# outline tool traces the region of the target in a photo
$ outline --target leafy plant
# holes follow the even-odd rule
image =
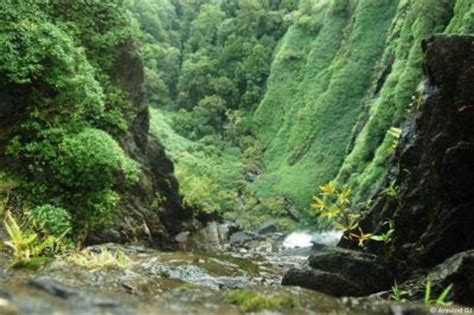
[[[319,187],[320,193],[313,197],[313,202],[311,206],[316,210],[317,214],[321,217],[332,221],[332,225],[337,229],[343,232],[354,230],[358,225],[357,221],[361,215],[351,212],[349,208],[350,202],[351,188],[347,187],[344,189],[340,189],[330,182]]]
[[[26,229],[22,229],[10,212],[7,212],[5,216],[4,223],[7,232],[10,238],[9,241],[4,242],[7,246],[13,250],[14,256],[13,266],[19,266],[27,264],[32,260],[40,256],[49,252],[50,254],[54,252],[55,247],[61,240],[63,236],[58,238],[50,235],[42,238],[36,233],[32,231],[27,231]]]
[[[350,233],[349,236],[354,239],[357,240],[358,244],[359,247],[363,247],[365,242],[370,240],[373,239],[374,235],[371,233],[364,233],[360,226],[358,228],[358,233]]]
[[[406,298],[407,298],[410,292],[406,290],[404,290],[398,286],[397,282],[396,281],[393,287],[392,285],[392,291],[391,298],[396,301],[399,302],[406,302]]]
[[[389,148],[390,153],[392,153],[395,151],[399,144],[399,140],[401,136],[402,130],[401,128],[392,127],[386,132],[393,138],[391,146]]]
[[[389,220],[384,223],[384,226],[388,226],[388,230],[385,232],[377,235],[373,235],[369,238],[372,240],[378,241],[382,242],[387,245],[393,241],[393,235],[395,231],[393,220]]]
[[[62,208],[47,204],[46,205],[38,206],[32,209],[29,213],[30,218],[31,218],[34,225],[39,227],[40,229],[53,236],[60,237],[69,233],[72,229],[71,220],[71,216],[68,211]]]
[[[350,201],[352,189],[349,187],[342,189],[337,188],[334,184],[330,182],[319,187],[319,195],[313,197],[313,203],[311,206],[316,209],[318,215],[321,217],[332,221],[332,225],[337,229],[344,233],[346,238],[354,239],[358,242],[358,246],[363,247],[365,243],[370,240],[379,241],[389,244],[392,240],[395,231],[393,221],[389,220],[383,224],[388,227],[387,231],[378,235],[364,232],[358,224],[358,221],[360,217],[360,213],[352,213],[350,208],[351,200]]]
[[[399,186],[394,181],[390,183],[389,187],[388,187],[382,192],[387,196],[398,202],[400,202],[401,195],[401,191]]]
[[[0,15],[4,21],[0,26],[0,85],[8,106],[19,109],[21,116],[18,126],[9,130],[2,129],[2,143],[9,143],[2,155],[8,156],[8,169],[20,180],[14,195],[32,209],[31,214],[37,226],[59,238],[68,227],[66,221],[70,221],[74,229],[99,228],[111,223],[120,197],[119,189],[138,180],[139,165],[129,157],[113,136],[123,135],[128,129],[128,124],[137,114],[124,87],[111,79],[112,69],[120,47],[125,48],[125,43],[136,35],[127,0],[104,0],[91,5],[82,1],[71,2],[62,0],[30,3],[5,0],[0,4]],[[52,202],[58,209],[42,207]],[[19,89],[21,96],[14,96]]]
[[[447,305],[451,303],[447,301],[447,299],[452,289],[453,285],[454,284],[452,284],[445,288],[442,292],[438,297],[439,298],[432,298],[432,287],[431,278],[427,277],[425,285],[424,303],[427,305],[435,304],[438,305]]]

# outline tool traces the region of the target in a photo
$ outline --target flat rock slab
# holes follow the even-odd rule
[[[312,254],[301,268],[292,268],[285,275],[282,281],[283,285],[301,286],[302,287],[315,290],[335,296],[363,296],[389,289],[393,285],[394,277],[394,265],[390,262],[374,255],[352,250],[335,247],[325,247],[319,252]]]

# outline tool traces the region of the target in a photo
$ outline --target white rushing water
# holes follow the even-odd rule
[[[313,242],[326,245],[336,245],[340,239],[343,234],[339,231],[333,231],[327,231],[315,233],[311,232],[301,231],[293,232],[287,236],[283,242],[282,247],[286,249],[299,248],[311,247]]]

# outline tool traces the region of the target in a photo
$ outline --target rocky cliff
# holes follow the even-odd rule
[[[390,289],[394,282],[401,283],[410,288],[414,298],[420,297],[426,277],[430,277],[438,294],[448,285],[453,284],[452,298],[455,302],[472,305],[474,298],[474,237],[472,231],[474,224],[474,124],[474,36],[449,36],[437,35],[423,42],[425,80],[420,86],[422,97],[412,109],[411,118],[405,125],[397,152],[391,162],[390,173],[386,181],[386,187],[377,195],[373,204],[358,225],[363,232],[379,234],[387,232],[389,222],[393,222],[394,235],[393,241],[388,243],[368,241],[360,253],[357,242],[343,238],[340,243],[340,249],[328,250],[312,256],[304,268],[291,270],[285,277],[283,284],[304,286],[337,295],[351,295],[360,296]]]
[[[149,109],[144,97],[144,82],[143,63],[136,46],[133,42],[128,42],[117,48],[114,64],[110,71],[110,75],[114,83],[127,95],[128,109],[131,118],[129,131],[118,136],[118,140],[126,152],[141,165],[141,172],[138,184],[124,190],[124,198],[120,208],[120,214],[114,227],[91,236],[90,242],[121,242],[135,240],[150,240],[154,246],[169,246],[172,242],[170,237],[182,230],[184,224],[192,218],[193,210],[184,206],[179,191],[179,185],[174,175],[174,167],[172,161],[166,156],[165,149],[159,140],[149,134]]]

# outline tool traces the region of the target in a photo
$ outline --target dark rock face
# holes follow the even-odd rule
[[[390,219],[395,222],[395,237],[391,249],[395,256],[419,267],[433,267],[456,253],[474,248],[474,236],[471,229],[474,224],[474,125],[474,40],[474,36],[436,36],[426,41],[423,45],[426,57],[425,70],[427,81],[425,100],[418,110],[414,109],[413,118],[404,129],[397,156],[393,162],[392,172],[390,182],[394,182],[400,189],[399,203],[386,196],[380,197],[361,223],[364,231],[379,231],[383,222]],[[368,249],[373,252],[379,252],[378,247],[369,244]],[[344,241],[340,245],[355,246]]]
[[[457,254],[453,256],[434,268],[430,274],[430,278],[433,284],[433,289],[437,294],[441,293],[443,289],[454,283],[453,294],[456,299],[456,302],[467,305],[474,305],[474,249]],[[419,290],[420,294],[424,293],[424,289]]]
[[[321,251],[310,256],[305,266],[301,269],[294,268],[288,271],[282,281],[282,285],[298,285],[307,288],[316,290],[336,296],[342,296],[346,295],[355,296],[363,296],[380,291],[393,284],[393,263],[386,260],[375,255],[336,247],[331,247],[327,246]]]
[[[412,117],[403,130],[396,156],[391,161],[390,174],[385,183],[397,186],[398,196],[379,195],[368,212],[359,224],[363,231],[369,233],[379,233],[384,231],[387,220],[393,220],[395,229],[393,242],[386,247],[381,242],[369,241],[363,250],[381,256],[388,256],[398,263],[393,273],[393,280],[385,282],[385,287],[377,288],[389,290],[395,279],[400,283],[415,277],[438,265],[438,271],[451,265],[448,259],[454,255],[462,255],[456,261],[463,261],[452,275],[446,286],[453,282],[454,301],[467,304],[472,297],[474,289],[467,281],[472,281],[472,254],[470,250],[474,249],[474,235],[472,231],[474,222],[474,36],[437,35],[422,43],[425,56],[425,74],[427,79],[425,84],[424,101],[412,110]],[[299,274],[300,280],[289,283],[304,286],[339,295],[363,295],[368,292],[351,284],[358,281],[339,282],[345,277],[344,266],[354,264],[356,270],[364,270],[355,253],[349,256],[344,263],[335,262],[337,268],[329,279],[321,264],[311,264],[305,268],[308,277],[301,277],[301,272],[291,271],[285,278]],[[356,242],[342,238],[338,246],[358,249]],[[365,269],[364,275],[384,282],[387,278]],[[335,282],[338,289],[333,288]]]
[[[118,49],[115,63],[110,72],[113,82],[127,93],[131,120],[129,132],[117,137],[123,148],[127,151],[129,155],[141,164],[142,170],[139,183],[132,189],[124,192],[124,201],[121,208],[122,215],[118,216],[117,226],[113,230],[105,231],[91,236],[90,242],[94,243],[111,241],[122,242],[134,239],[147,240],[155,246],[171,245],[172,241],[171,236],[183,230],[183,224],[192,218],[192,210],[183,206],[182,197],[179,193],[179,186],[174,174],[174,166],[170,159],[166,156],[164,147],[159,140],[149,135],[149,110],[144,97],[144,77],[142,60],[134,44],[129,42]],[[159,209],[152,209],[152,204],[158,196],[161,201]]]

